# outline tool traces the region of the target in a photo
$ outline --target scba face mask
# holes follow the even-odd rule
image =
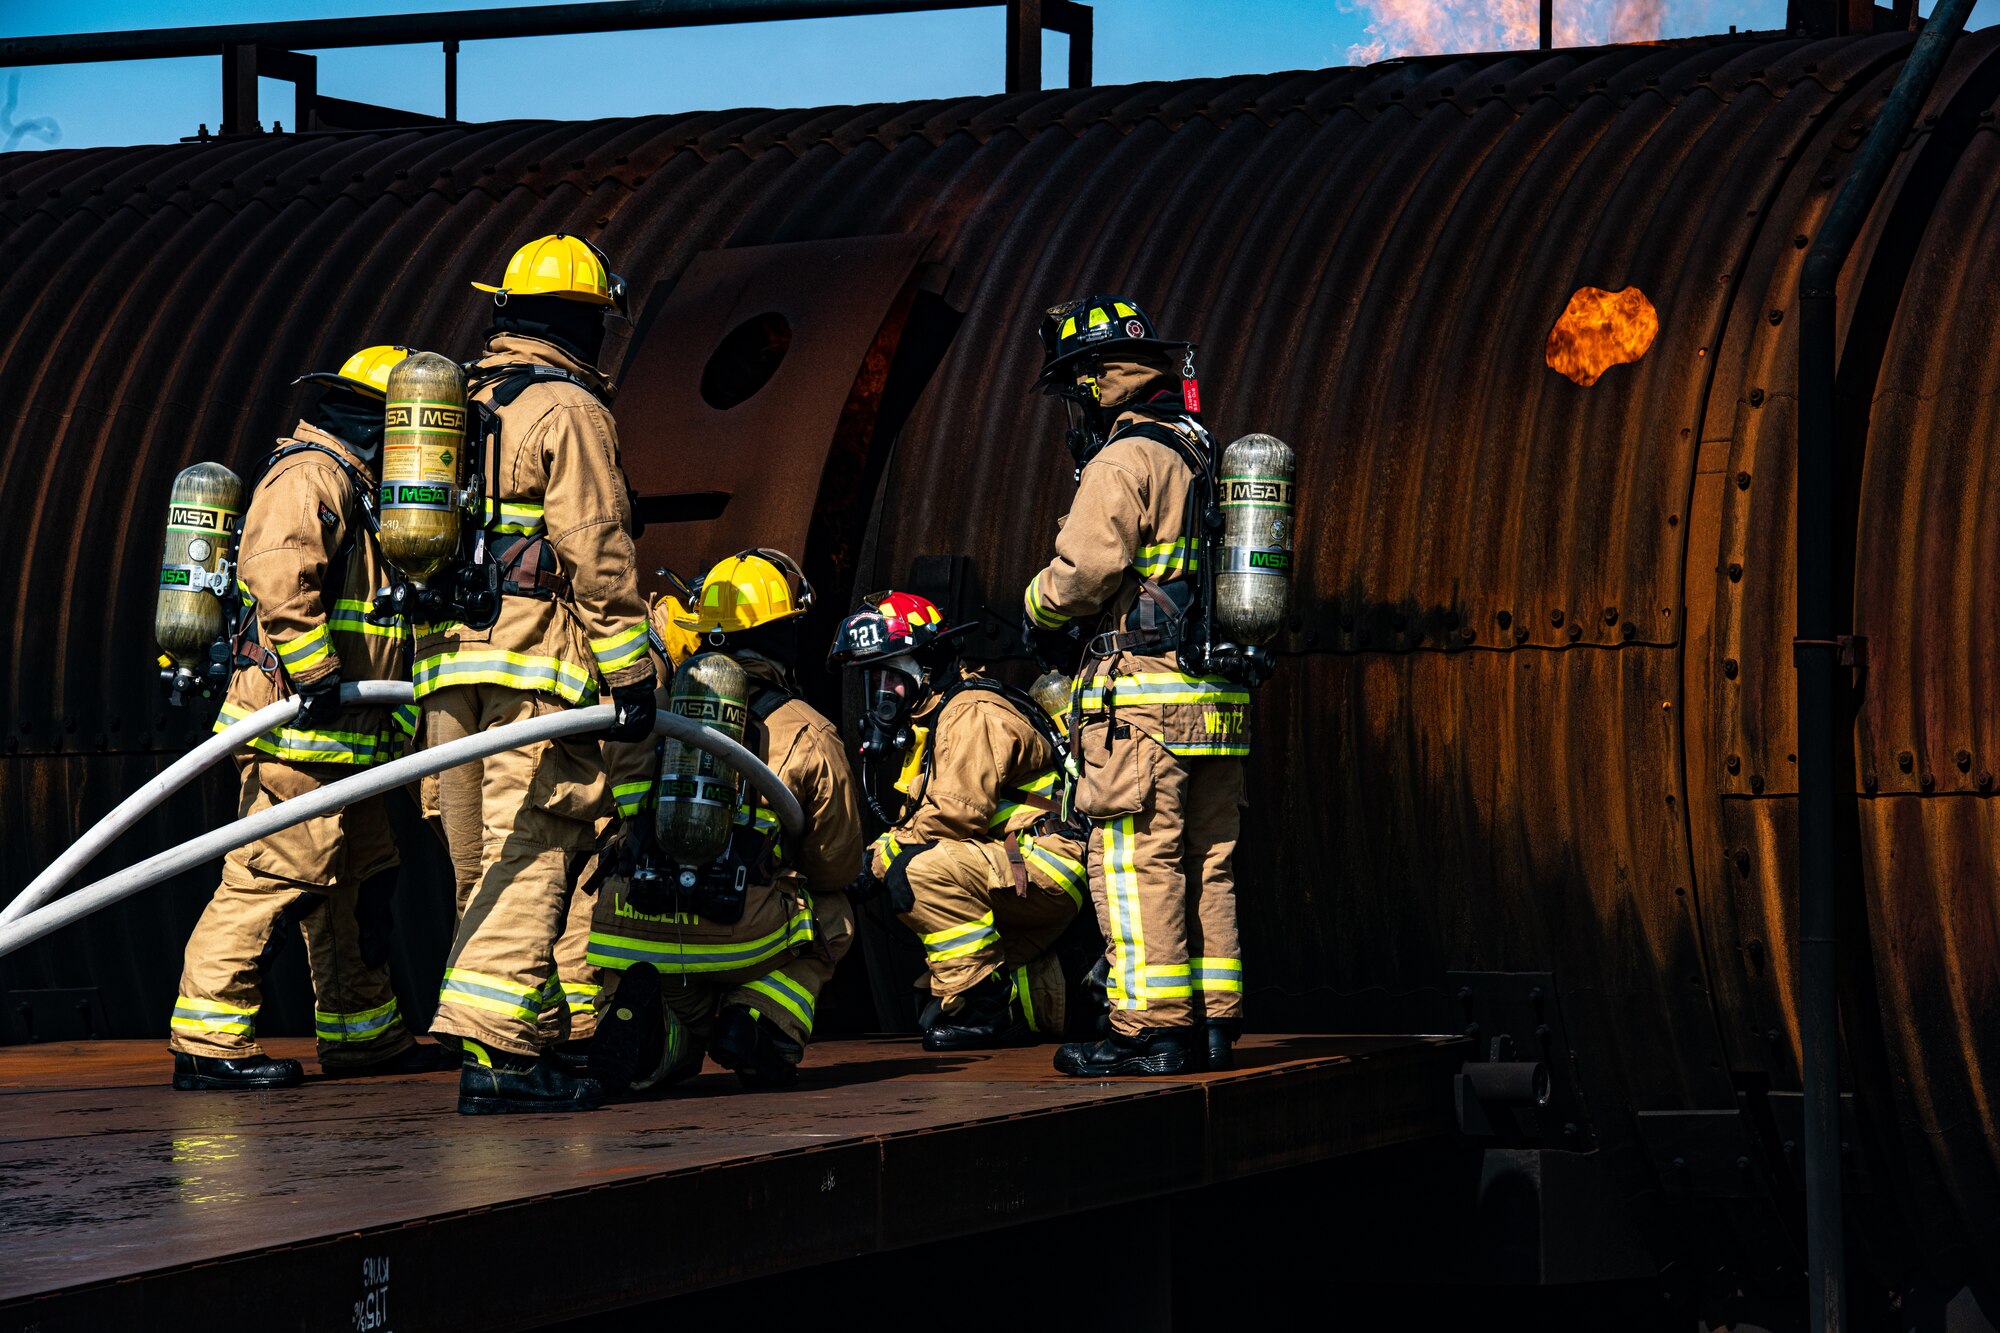
[[[922,693],[924,673],[908,655],[900,655],[863,669],[864,708],[860,720],[860,751],[863,756],[874,758],[907,751],[916,739],[910,716]]]

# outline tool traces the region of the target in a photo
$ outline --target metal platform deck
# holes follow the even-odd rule
[[[1450,1082],[1464,1043],[1407,1036],[1248,1037],[1234,1073],[1090,1083],[1053,1075],[1047,1047],[960,1056],[929,1055],[912,1039],[839,1040],[813,1047],[798,1090],[752,1095],[712,1068],[669,1099],[613,1105],[591,1115],[464,1118],[454,1114],[454,1074],[333,1082],[270,1094],[175,1094],[159,1043],[104,1042],[0,1048],[0,1331],[164,1327],[166,1311],[224,1313],[250,1293],[283,1293],[284,1327],[345,1329],[522,1328],[816,1264],[1151,1198],[1452,1132]],[[607,1265],[586,1284],[506,1281],[510,1255],[532,1275],[567,1238],[669,1234],[658,1264]],[[311,1058],[310,1041],[271,1041],[273,1052]]]

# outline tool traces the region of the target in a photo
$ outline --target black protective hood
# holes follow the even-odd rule
[[[512,296],[505,305],[497,308],[488,335],[511,333],[549,341],[589,367],[598,368],[606,332],[604,308],[557,296]]]
[[[384,434],[385,404],[383,400],[349,389],[333,387],[326,390],[320,401],[307,416],[307,420],[345,444],[359,457],[372,461],[379,450]]]

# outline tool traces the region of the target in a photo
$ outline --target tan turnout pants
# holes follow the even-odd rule
[[[1113,1030],[1132,1036],[1142,1029],[1185,1026],[1208,1019],[1241,1020],[1243,981],[1232,865],[1244,794],[1244,763],[1239,757],[1175,757],[1147,735],[1136,734],[1113,742],[1111,766],[1143,766],[1147,773],[1131,814],[1093,818],[1088,860],[1090,892],[1108,948],[1111,1016]]]
[[[911,859],[906,868],[915,901],[911,911],[899,917],[918,937],[925,950],[930,992],[950,1008],[957,997],[996,972],[1006,972],[1033,1030],[1054,1035],[1062,1032],[1064,988],[1059,964],[1049,951],[1079,911],[1081,904],[1062,889],[1031,880],[1025,893],[1019,892],[1003,844],[940,841]]]
[[[516,1055],[534,1055],[567,1028],[558,1021],[544,1034],[541,1015],[552,1008],[565,1019],[554,949],[568,922],[572,867],[595,845],[595,822],[609,794],[595,738],[539,742],[449,770],[440,776],[439,803],[462,900],[457,934],[448,957],[433,1031],[473,1039]],[[424,698],[426,744],[435,745],[563,709],[562,702],[549,696],[495,685],[458,685],[439,690]]]
[[[265,969],[294,922],[305,938],[314,993],[319,1061],[328,1071],[367,1065],[399,1055],[414,1043],[400,1015],[389,972],[389,896],[394,882],[376,878],[398,866],[398,855],[381,798],[370,798],[227,853],[219,886],[201,916],[188,943],[170,1030],[170,1049],[192,1055],[237,1059],[262,1054],[255,1037]],[[289,764],[254,752],[238,759],[241,781],[238,815],[243,818],[351,774],[345,766]]]

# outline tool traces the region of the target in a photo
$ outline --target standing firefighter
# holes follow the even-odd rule
[[[870,868],[900,919],[922,943],[937,1010],[922,1039],[929,1050],[975,1049],[1020,1043],[1063,1032],[1068,1005],[1063,970],[1052,948],[1081,909],[1085,889],[1084,848],[1060,813],[1060,732],[1033,699],[965,668],[938,606],[921,596],[893,591],[870,596],[839,628],[828,665],[857,671],[863,686],[860,747],[864,763],[891,761],[904,773],[905,808],[871,849]]]
[[[496,294],[485,353],[469,370],[474,420],[465,442],[483,478],[480,531],[470,537],[498,603],[473,598],[418,627],[414,681],[431,745],[612,696],[618,717],[607,738],[629,742],[651,734],[656,676],[647,654],[646,606],[636,584],[629,504],[605,376],[597,369],[607,312],[622,307],[623,287],[593,245],[559,234],[533,241],[512,255]],[[458,877],[472,885],[447,962],[434,1030],[457,1037],[464,1054],[458,1109],[465,1114],[592,1109],[602,1100],[598,1084],[573,1075],[543,1051],[554,1033],[537,1030],[543,1010],[565,1005],[552,954],[564,926],[574,867],[593,845],[596,821],[612,807],[597,737],[574,737],[509,750],[443,773],[438,798]]]
[[[386,378],[408,349],[378,345],[358,352],[336,373],[302,377],[328,386],[318,406],[273,452],[249,500],[237,569],[244,612],[232,654],[235,665],[216,730],[292,694],[303,700],[295,721],[257,739],[241,759],[240,816],[251,814],[398,755],[414,727],[414,709],[342,708],[337,693],[342,682],[406,679],[410,653],[404,630],[367,623],[368,600],[387,574],[373,528],[373,465],[382,439]],[[400,861],[379,796],[293,826],[226,854],[221,882],[190,938],[170,1027],[176,1089],[270,1088],[296,1085],[303,1076],[299,1061],[266,1057],[254,1039],[265,971],[295,923],[308,945],[320,1065],[332,1074],[408,1073],[451,1067],[450,1053],[414,1042],[400,1016],[388,966],[391,902]]]
[[[802,840],[789,838],[747,780],[734,790],[725,767],[669,740],[659,786],[657,841],[629,837],[625,851],[636,873],[609,881],[599,895],[588,960],[619,978],[601,1011],[589,1065],[609,1091],[659,1092],[699,1071],[705,1053],[752,1088],[790,1087],[812,1034],[818,998],[853,939],[853,913],[844,890],[861,867],[861,830],[853,780],[835,727],[796,695],[797,620],[811,604],[812,592],[794,562],[780,552],[759,549],[726,558],[703,577],[690,617],[668,621],[669,598],[654,613],[670,656],[676,631],[699,633],[712,648],[682,663],[672,689],[674,711],[741,735],[743,745],[770,767],[804,807],[808,828]],[[706,842],[699,860],[687,848]]]
[[[1122,297],[1096,296],[1051,311],[1041,328],[1045,358],[1037,387],[1062,399],[1069,417],[1067,444],[1078,465],[1078,490],[1057,535],[1055,557],[1025,589],[1027,632],[1043,651],[1074,623],[1084,632],[1072,724],[1077,808],[1093,825],[1087,857],[1091,892],[1108,947],[1112,1033],[1104,1042],[1064,1045],[1056,1055],[1056,1069],[1072,1075],[1155,1074],[1230,1067],[1232,1043],[1241,1026],[1242,976],[1232,864],[1244,794],[1248,687],[1220,674],[1189,670],[1187,627],[1201,612],[1196,569],[1201,541],[1198,482],[1210,472],[1213,447],[1201,426],[1191,344],[1160,339],[1144,313]]]

